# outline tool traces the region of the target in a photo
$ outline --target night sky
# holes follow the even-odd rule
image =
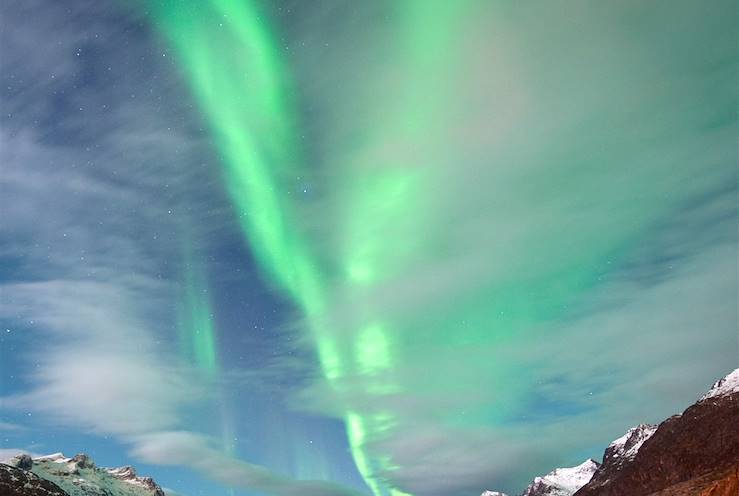
[[[519,492],[533,476],[601,456],[604,446],[636,423],[658,421],[692,404],[712,382],[739,365],[737,302],[737,7],[734,1],[517,2],[457,0],[298,1],[220,0],[97,1],[11,0],[0,3],[0,453],[86,452],[101,466],[131,464],[176,495],[367,496],[478,496],[483,488]]]

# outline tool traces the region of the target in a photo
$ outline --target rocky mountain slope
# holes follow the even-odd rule
[[[696,403],[680,414],[669,418],[658,425],[641,424],[630,429],[606,448],[601,465],[591,459],[577,467],[555,470],[544,476],[535,478],[520,496],[739,496],[739,368],[719,381]],[[501,493],[487,491],[481,496],[506,496]]]
[[[589,483],[575,493],[576,496],[640,496],[657,495],[734,496],[739,495],[739,411],[739,368],[726,377],[717,382],[706,395],[679,415],[667,419],[658,426],[640,426],[628,433],[622,447],[614,448],[614,443],[606,450],[603,463],[593,476]],[[637,448],[623,450],[630,443]]]
[[[32,496],[165,496],[164,492],[150,477],[139,477],[130,466],[109,469],[99,467],[87,456],[81,453],[69,459],[59,452],[52,455],[35,458],[22,454],[10,459],[7,464],[0,464],[0,494]],[[34,487],[29,488],[28,483]]]
[[[33,473],[19,468],[4,464],[0,464],[0,495],[7,496],[69,496],[68,493],[55,484],[45,479],[39,477]]]

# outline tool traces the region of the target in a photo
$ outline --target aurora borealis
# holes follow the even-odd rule
[[[438,496],[476,496],[487,488],[516,493],[532,476],[594,456],[627,427],[675,412],[738,362],[737,325],[736,15],[732,1],[591,4],[586,2],[388,1],[141,0],[136,2],[74,2],[67,8],[41,1],[3,7],[3,17],[19,20],[43,12],[31,26],[4,23],[2,149],[4,230],[1,317],[0,435],[3,449],[98,451],[96,459],[129,457],[179,494]]]

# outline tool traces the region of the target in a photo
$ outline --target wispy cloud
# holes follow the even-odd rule
[[[153,463],[179,464],[194,468],[214,479],[233,487],[261,491],[268,494],[283,496],[298,494],[310,496],[358,496],[363,493],[324,481],[300,481],[277,475],[264,468],[225,455],[213,445],[213,441],[204,436],[189,431],[163,431],[135,437],[132,452],[141,459]]]
[[[25,449],[17,448],[0,448],[0,463],[5,463],[9,461],[17,455],[22,454],[27,454],[31,456],[41,456],[31,452]]]
[[[19,424],[7,422],[0,422],[0,431],[21,431],[25,429],[25,427]]]
[[[137,291],[126,291],[122,285],[72,281],[48,281],[26,284],[6,285],[2,288],[10,298],[9,304],[0,307],[0,317],[11,315],[33,320],[50,343],[29,355],[36,365],[30,377],[33,387],[30,392],[3,398],[3,406],[44,413],[50,423],[76,427],[100,434],[113,434],[126,444],[135,458],[148,463],[185,466],[202,472],[204,476],[229,486],[258,490],[277,495],[304,494],[314,496],[357,495],[361,493],[334,484],[316,481],[299,481],[273,473],[263,467],[245,462],[225,454],[210,437],[192,431],[171,429],[184,428],[182,415],[185,406],[197,404],[207,397],[194,371],[182,368],[156,339],[157,334],[149,322],[135,318],[140,296],[155,294],[150,288],[138,286]]]

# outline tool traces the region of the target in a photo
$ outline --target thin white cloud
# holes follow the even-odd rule
[[[0,463],[6,463],[10,461],[14,456],[21,454],[25,454],[29,455],[33,457],[42,456],[37,453],[24,449],[20,448],[0,448]]]
[[[12,431],[21,431],[25,429],[25,427],[19,424],[7,422],[4,422],[0,421],[0,431],[7,431],[5,432]]]

